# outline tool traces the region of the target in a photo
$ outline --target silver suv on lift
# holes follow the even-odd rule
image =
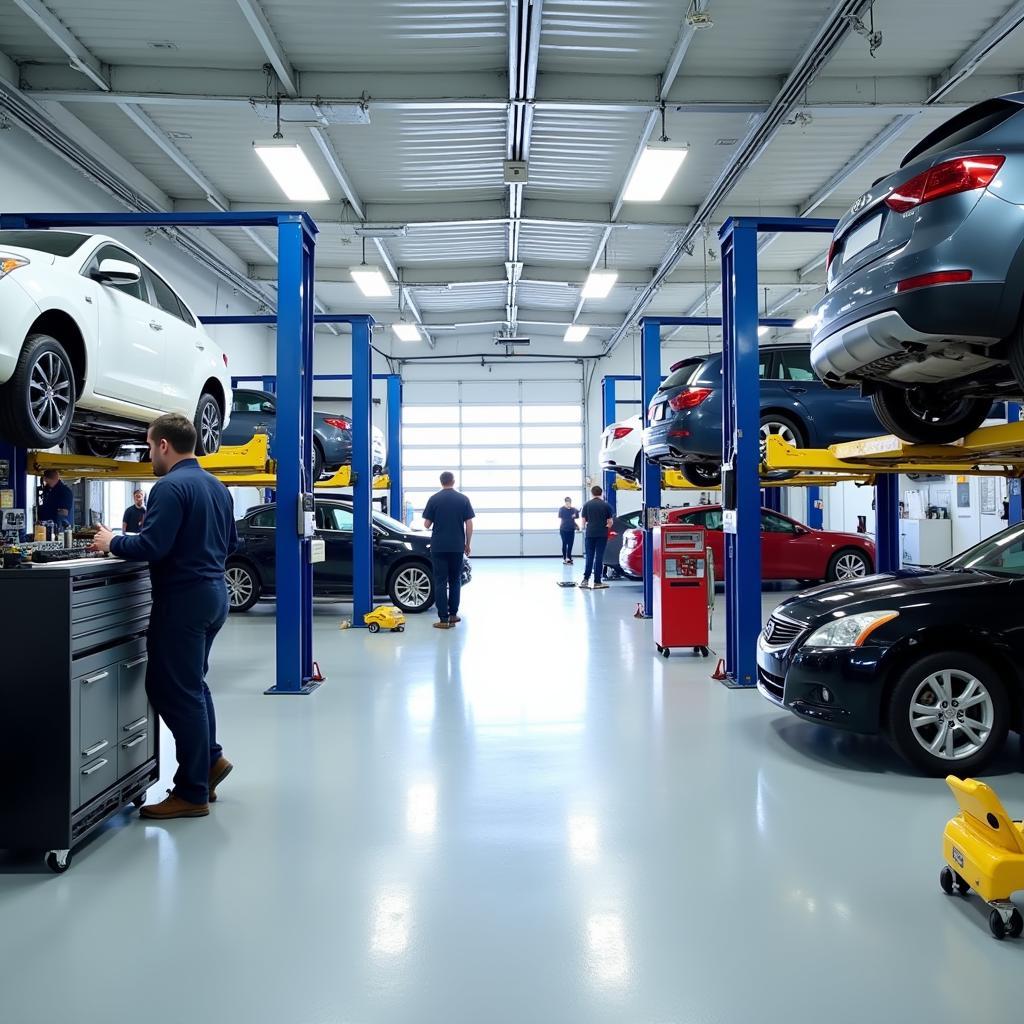
[[[876,414],[887,430],[912,443],[947,443],[960,439],[987,419],[993,399],[1019,399],[1024,393],[1024,340],[1022,336],[1022,299],[1024,295],[1024,92],[984,101],[956,115],[919,142],[904,158],[899,170],[875,182],[837,223],[827,259],[827,292],[816,308],[818,324],[812,336],[812,365],[824,383],[837,387],[857,385],[872,398]]]

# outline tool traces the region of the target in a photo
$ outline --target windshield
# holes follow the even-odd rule
[[[375,512],[373,515],[374,522],[378,525],[394,532],[405,533],[415,533],[416,531],[397,520],[385,514]]]
[[[691,358],[683,361],[664,381],[660,386],[662,390],[687,385],[696,381],[705,362],[704,358]]]
[[[982,542],[944,563],[941,568],[952,570],[972,570],[1024,577],[1024,524],[1018,524]]]
[[[34,250],[61,257],[72,256],[91,236],[77,233],[45,230],[2,230],[0,234],[0,248],[4,245]]]

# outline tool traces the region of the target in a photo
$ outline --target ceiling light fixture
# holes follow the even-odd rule
[[[770,328],[766,326],[759,325],[757,329],[757,336],[760,338],[764,336],[769,332]]]
[[[297,202],[319,202],[328,201],[330,197],[301,147],[296,143],[285,140],[281,131],[281,97],[277,96],[277,129],[272,140],[265,142],[254,142],[253,146],[256,153],[275,179],[288,199]]]
[[[589,333],[590,327],[586,325],[572,324],[567,327],[563,340],[566,342],[583,342]]]
[[[633,202],[657,202],[663,198],[688,153],[685,148],[658,148],[646,147],[631,175],[623,196],[624,201]]]
[[[370,265],[364,264],[350,268],[351,277],[364,296],[373,298],[390,297],[392,293],[389,285],[380,268]]]
[[[617,281],[618,274],[614,271],[601,270],[603,271],[591,271],[581,291],[581,297],[585,299],[592,298],[606,298]]]
[[[405,322],[392,324],[392,329],[395,335],[403,342],[417,342],[421,340],[421,335],[417,325]]]

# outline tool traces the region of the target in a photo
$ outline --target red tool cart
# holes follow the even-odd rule
[[[654,557],[653,562],[654,592],[653,618],[654,638],[658,652],[667,658],[672,648],[691,647],[694,653],[706,657],[708,653],[710,619],[714,592],[714,576],[711,550],[707,547],[704,527],[689,525],[661,525],[654,527],[653,538]]]

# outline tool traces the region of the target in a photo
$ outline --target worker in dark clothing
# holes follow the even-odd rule
[[[128,507],[123,515],[122,530],[123,534],[136,534],[140,532],[145,518],[146,510],[144,502],[145,496],[143,491],[138,489],[133,492],[133,505]]]
[[[460,600],[463,559],[471,554],[471,541],[475,514],[469,499],[454,488],[455,478],[451,472],[445,471],[440,476],[442,490],[429,497],[422,516],[428,529],[432,529],[431,551],[434,576],[435,602],[439,618],[433,627],[443,629],[453,628],[461,619],[458,614]]]
[[[44,471],[43,478],[44,492],[38,515],[38,522],[52,521],[61,529],[73,526],[74,508],[73,494],[70,487],[61,480],[59,471],[52,469]]]
[[[612,525],[614,513],[611,507],[602,497],[603,491],[601,487],[596,485],[591,488],[592,498],[583,507],[580,514],[585,524],[584,539],[585,554],[586,558],[583,579],[580,585],[581,589],[591,588],[590,579],[593,572],[593,589],[607,589],[607,585],[601,579],[603,568],[604,551],[607,544],[608,532]]]
[[[154,475],[161,478],[152,490],[141,533],[136,536],[115,536],[101,525],[92,547],[126,559],[150,562],[153,601],[147,639],[148,657],[146,687],[150,702],[174,735],[178,764],[173,789],[162,803],[141,808],[141,817],[157,819],[206,816],[218,786],[232,769],[216,739],[216,720],[212,697],[206,681],[211,646],[228,615],[228,599],[224,575],[226,558],[238,545],[232,500],[227,490],[216,478],[201,469],[195,457],[196,432],[192,423],[182,415],[168,414],[154,421],[147,434]]]

